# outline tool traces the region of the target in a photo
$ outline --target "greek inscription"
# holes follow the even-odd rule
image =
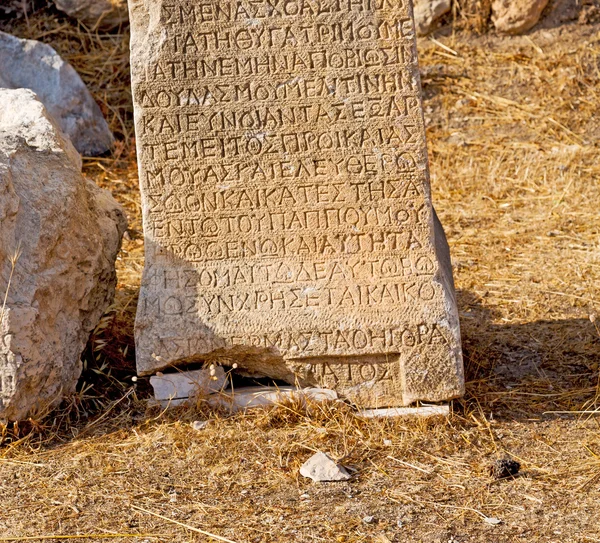
[[[136,353],[139,373],[146,374],[174,363],[207,361],[210,356],[234,356],[252,372],[260,359],[262,373],[272,360],[303,385],[333,387],[357,402],[392,406],[420,399],[437,400],[456,396],[461,384],[459,334],[445,247],[431,203],[412,5],[404,0],[147,0],[132,8],[132,86],[143,211],[146,259],[136,322]],[[427,377],[408,379],[409,374],[442,375],[434,391],[406,389],[437,381]],[[430,371],[437,360],[444,368]]]

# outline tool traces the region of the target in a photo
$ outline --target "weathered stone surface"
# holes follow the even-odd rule
[[[450,0],[414,0],[414,17],[417,34],[422,36],[431,32],[434,28],[436,22],[444,15],[449,12],[451,8],[451,4]]]
[[[303,403],[307,401],[316,402],[334,401],[338,399],[337,393],[333,390],[318,388],[300,388],[288,386],[279,387],[265,386],[254,386],[252,387],[244,387],[233,390],[227,391],[209,398],[209,404],[215,407],[221,407],[229,409],[234,412],[241,411],[252,408],[272,406],[293,401],[298,401]]]
[[[97,104],[73,67],[62,59],[52,47],[38,41],[21,39],[0,31],[0,87],[12,89],[23,88],[31,89],[43,103],[50,114],[58,123],[63,132],[69,136],[74,146],[81,154],[91,156],[98,155],[110,150],[113,144],[113,136]]]
[[[448,403],[441,405],[436,405],[413,407],[401,407],[374,409],[367,409],[359,411],[358,416],[364,418],[378,418],[401,417],[419,417],[423,418],[435,416],[449,416],[450,412]]]
[[[351,476],[344,467],[338,464],[328,455],[322,452],[318,452],[309,458],[300,468],[300,474],[305,477],[309,478],[316,482],[325,482],[344,481],[349,480]]]
[[[287,2],[274,9],[269,2],[175,0],[169,4],[153,1],[130,3],[132,79],[147,255],[136,324],[137,372],[147,375],[168,366],[212,360],[301,386],[330,388],[363,407],[405,406],[417,400],[443,401],[463,394],[463,381],[459,326],[447,243],[431,204],[415,35],[411,5],[400,0],[345,2],[330,0]]]
[[[523,33],[531,29],[538,21],[542,12],[548,3],[548,0],[494,0],[492,3],[492,21],[496,29],[501,32],[511,34],[518,34]]]
[[[214,380],[209,370],[205,369],[198,370],[177,372],[150,377],[150,382],[154,391],[154,398],[159,401],[164,402],[174,401],[174,405],[179,404],[178,400],[187,400],[195,395],[204,395],[220,391],[225,384],[226,380],[225,373],[222,367],[217,367],[215,370]]]
[[[126,0],[54,0],[56,7],[70,16],[78,20],[93,30],[99,29],[106,30],[112,29],[128,21],[128,9]]]
[[[26,89],[12,90],[0,89],[0,294],[3,298],[8,287],[7,302],[0,317],[0,419],[16,420],[35,415],[73,390],[81,371],[80,357],[89,335],[112,299],[116,281],[114,263],[126,224],[122,209],[109,194],[81,176],[81,157],[32,92]],[[10,257],[21,250],[12,277]]]

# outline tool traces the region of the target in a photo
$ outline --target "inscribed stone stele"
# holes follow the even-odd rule
[[[239,370],[300,385],[330,388],[364,407],[400,406],[419,400],[443,401],[464,393],[459,325],[447,243],[431,202],[412,5],[403,0],[135,0],[130,2],[132,80],[146,250],[146,258],[136,322],[137,368],[142,376],[172,366],[211,361],[239,365]]]

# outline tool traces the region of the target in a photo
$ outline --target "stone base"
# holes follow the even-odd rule
[[[154,390],[154,401],[163,408],[179,406],[200,397],[205,397],[211,407],[228,409],[233,412],[243,411],[250,408],[272,406],[294,401],[306,402],[306,400],[320,402],[338,400],[338,394],[333,390],[315,387],[273,386],[251,386],[232,389],[228,387],[226,376],[222,368],[217,366],[214,379],[207,369],[156,375],[149,378]],[[450,416],[449,403],[438,405],[425,405],[417,407],[397,407],[359,410],[357,414],[360,418],[413,417]]]
[[[293,401],[329,401],[338,399],[337,393],[331,390],[319,388],[304,388],[289,386],[278,387],[260,386],[241,387],[236,389],[222,390],[226,386],[223,370],[218,368],[216,381],[211,381],[207,370],[199,370],[188,372],[180,372],[151,377],[150,381],[154,389],[154,402],[163,408],[173,407],[182,405],[199,397],[205,396],[209,404],[213,407],[223,407],[235,412],[255,407],[271,406]]]

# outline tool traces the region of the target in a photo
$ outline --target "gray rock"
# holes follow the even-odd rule
[[[126,0],[55,0],[56,7],[70,16],[75,18],[93,30],[99,29],[104,30],[110,30],[128,21],[128,9]]]
[[[316,482],[339,481],[349,480],[351,476],[342,465],[338,465],[328,454],[319,451],[305,462],[300,469],[300,474]]]
[[[116,282],[114,263],[126,225],[123,209],[109,194],[81,175],[81,157],[32,91],[25,89],[12,90],[0,89],[0,296],[0,420],[17,420],[39,415],[73,390],[81,371],[80,357],[91,332],[112,300]],[[7,291],[6,305],[1,304]]]
[[[11,89],[26,88],[35,92],[50,114],[58,123],[62,131],[68,135],[76,149],[83,155],[93,156],[101,154],[111,149],[114,142],[113,136],[103,115],[87,88],[73,67],[62,59],[52,47],[38,41],[21,39],[0,31],[0,87]]]
[[[422,36],[427,34],[434,30],[436,22],[444,15],[449,12],[451,8],[451,4],[450,0],[414,0],[414,12],[415,28],[418,35]]]

